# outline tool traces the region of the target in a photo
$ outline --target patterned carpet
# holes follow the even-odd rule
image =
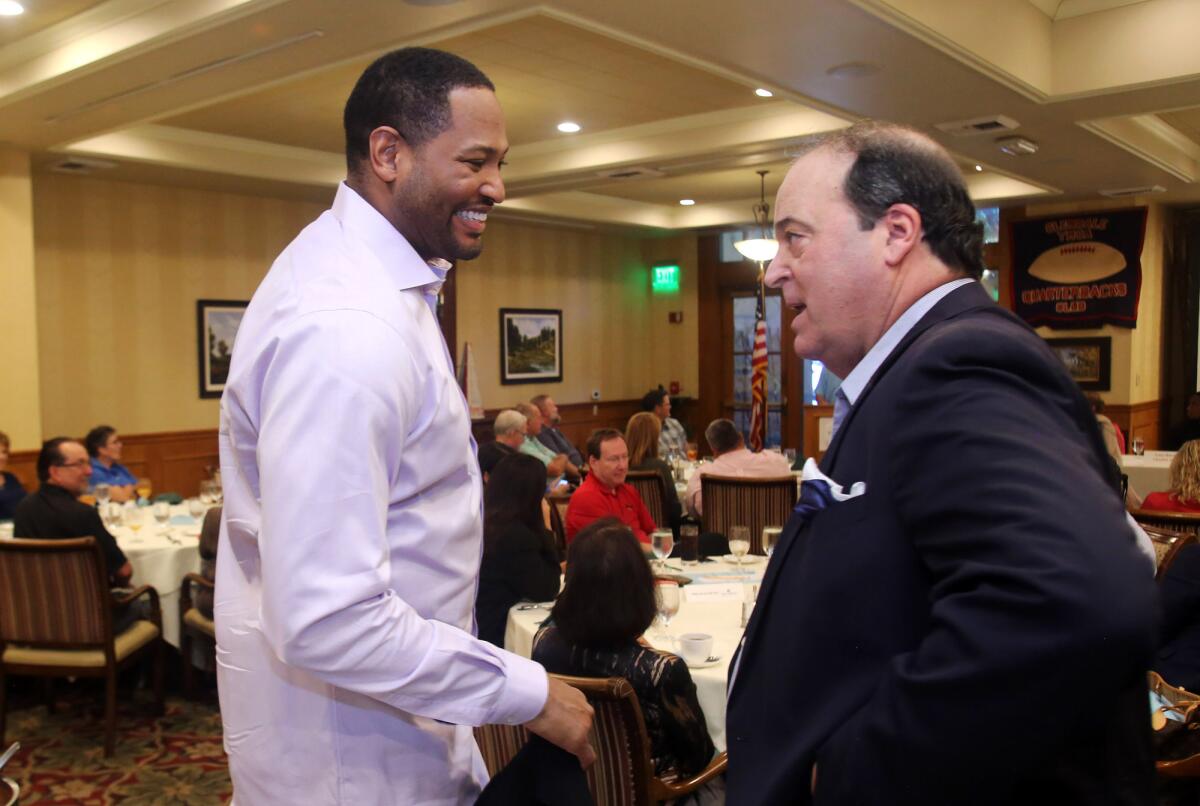
[[[103,698],[97,691],[84,688],[57,696],[55,713],[51,715],[45,705],[16,702],[8,714],[7,741],[19,740],[23,748],[5,768],[5,775],[21,784],[21,806],[53,804],[156,806],[227,804],[232,792],[225,755],[222,748],[220,715],[214,702],[195,702],[168,696],[165,716],[153,716],[153,698],[147,691],[122,691],[118,703],[117,740],[114,756],[103,758]]]

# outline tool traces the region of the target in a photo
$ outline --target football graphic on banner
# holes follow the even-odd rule
[[[1049,282],[1066,284],[1092,282],[1117,274],[1126,267],[1126,261],[1121,252],[1109,245],[1096,241],[1065,243],[1043,251],[1029,268],[1028,273],[1032,276]]]

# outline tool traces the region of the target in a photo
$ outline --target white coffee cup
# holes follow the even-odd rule
[[[690,665],[698,665],[704,663],[711,655],[713,644],[713,637],[706,633],[686,633],[678,637],[679,655]]]
[[[14,524],[11,522],[0,522],[0,540],[11,540],[14,536]]]

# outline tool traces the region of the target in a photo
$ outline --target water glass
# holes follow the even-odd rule
[[[788,448],[783,451],[783,453],[790,465],[794,466],[796,461],[797,453],[796,449],[792,448]]]
[[[111,495],[111,489],[109,484],[105,483],[97,483],[94,487],[92,492],[100,506],[103,507],[110,501]]]
[[[199,487],[199,498],[200,502],[207,506],[215,504],[213,488],[214,484],[211,480],[201,480]]]
[[[653,531],[651,535],[651,548],[656,558],[658,559],[660,568],[665,567],[665,560],[670,554],[673,547],[673,534],[671,530],[667,529],[659,529]]]
[[[1131,450],[1133,455],[1141,456],[1144,455],[1145,449],[1144,439],[1140,437],[1133,437],[1131,440]]]
[[[205,514],[206,508],[204,502],[197,498],[188,499],[188,513],[194,518],[199,519]]]
[[[170,505],[164,501],[160,501],[153,504],[152,510],[154,518],[160,527],[160,533],[165,532],[165,528],[170,518]]]
[[[663,625],[665,638],[670,639],[669,626],[671,619],[677,614],[680,607],[681,598],[679,585],[673,580],[657,580],[656,588],[657,612]]]
[[[774,549],[782,533],[782,527],[776,526],[767,526],[763,528],[762,537],[762,544],[767,556],[771,557]]]
[[[735,556],[739,569],[742,563],[742,558],[748,554],[750,547],[750,535],[749,528],[745,526],[731,526],[729,532],[729,542],[730,552]]]

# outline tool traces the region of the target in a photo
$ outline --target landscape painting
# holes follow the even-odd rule
[[[228,376],[233,346],[237,331],[248,303],[244,301],[218,300],[197,300],[197,313],[199,382],[199,397],[204,398],[220,398]]]
[[[558,382],[562,380],[562,311],[552,309],[506,309],[500,309],[501,351],[501,384],[510,384]]]

